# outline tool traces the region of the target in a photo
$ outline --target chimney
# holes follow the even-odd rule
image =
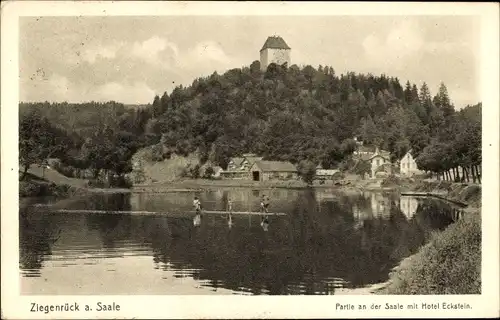
[[[379,154],[379,148],[377,145],[375,152],[375,154]]]

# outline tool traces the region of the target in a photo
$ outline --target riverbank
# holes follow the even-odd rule
[[[77,187],[66,184],[56,184],[56,183],[44,180],[32,175],[27,175],[24,179],[19,181],[19,198],[36,197],[53,197],[62,198],[80,195],[84,194],[84,188]]]
[[[315,181],[311,186],[300,180],[273,180],[263,181],[220,179],[181,179],[173,181],[142,184],[137,184],[132,187],[133,192],[158,192],[159,189],[164,192],[173,191],[199,191],[216,188],[242,188],[265,189],[275,188],[298,189],[306,189],[310,188],[317,189],[330,189],[352,191],[390,191],[396,189],[393,187],[381,187],[382,179],[364,180],[357,176],[353,175],[345,178],[333,181],[332,180],[324,181]]]
[[[19,181],[19,198],[51,197],[63,199],[66,198],[87,195],[91,193],[124,193],[131,192],[131,189],[117,188],[97,188],[78,186],[61,183],[57,183],[43,179],[37,176],[28,173],[24,179]]]

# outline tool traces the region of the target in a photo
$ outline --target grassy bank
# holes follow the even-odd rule
[[[83,194],[85,191],[84,189],[64,184],[56,184],[52,182],[45,181],[35,178],[27,177],[23,180],[19,181],[19,197],[42,197],[51,196],[59,198],[69,197]]]
[[[429,243],[423,247],[418,253],[404,260],[393,272],[387,285],[376,293],[383,294],[481,294],[481,218],[479,213],[471,213],[441,232],[434,235]]]
[[[305,188],[308,186],[303,182],[298,180],[282,181],[262,181],[264,182],[247,180],[219,180],[197,179],[184,179],[165,183],[155,183],[139,185],[135,185],[132,189],[135,191],[161,189],[186,189],[195,190],[211,188],[221,188],[225,187],[236,188],[240,187],[245,188]]]

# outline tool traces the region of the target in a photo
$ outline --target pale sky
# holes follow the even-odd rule
[[[210,75],[214,70],[221,73],[232,68],[247,66],[259,58],[259,52],[267,37],[274,34],[282,36],[291,48],[292,64],[305,65],[309,64],[317,68],[319,64],[332,66],[338,75],[350,71],[399,77],[402,86],[407,80],[420,86],[423,81],[427,82],[434,96],[441,81],[446,84],[452,101],[458,108],[481,101],[479,84],[480,20],[471,16],[219,16],[106,17],[20,17],[20,101],[64,101],[73,102],[113,100],[129,104],[151,103],[155,94],[170,93],[176,84],[189,85],[197,77]]]

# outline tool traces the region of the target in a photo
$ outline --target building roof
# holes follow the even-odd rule
[[[385,160],[390,160],[390,152],[384,150],[380,150],[378,153],[374,152],[367,153],[361,154],[358,158],[364,161],[369,161],[374,158],[377,157],[381,157],[387,159]]]
[[[340,171],[337,169],[317,169],[316,171],[316,175],[319,176],[330,176]]]
[[[355,152],[365,153],[369,152],[370,153],[374,153],[376,151],[376,147],[375,146],[363,145],[359,145],[358,144],[357,149]]]
[[[244,160],[244,158],[240,157],[234,157],[230,159],[230,163],[236,165],[234,166],[238,166],[241,165]]]
[[[252,156],[245,156],[245,158],[248,162],[251,166],[252,165],[257,161],[259,161],[263,159],[263,157],[259,157],[254,155]]]
[[[275,161],[267,161],[261,160],[254,163],[261,171],[268,172],[297,172],[296,168],[293,164],[289,162]]]
[[[413,158],[412,150],[413,151],[412,149],[411,149],[409,150],[405,153],[401,159],[402,159],[407,155],[409,154],[412,155]]]
[[[370,160],[376,157],[381,157],[387,159],[385,160],[390,160],[390,153],[386,152],[379,152],[381,153],[377,153],[370,156],[369,159]]]
[[[286,43],[281,36],[271,36],[269,37],[268,37],[261,50],[260,51],[270,48],[273,49],[291,49]]]

